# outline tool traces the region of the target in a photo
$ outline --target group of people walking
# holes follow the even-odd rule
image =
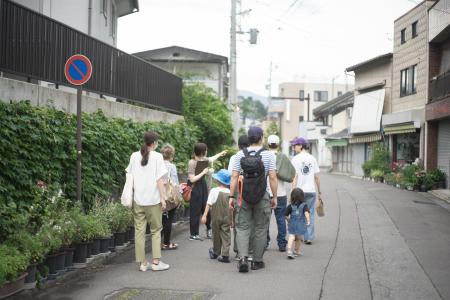
[[[316,159],[308,153],[308,141],[302,137],[292,140],[291,144],[296,154],[292,160],[279,151],[280,141],[279,136],[270,135],[267,140],[268,150],[263,145],[264,136],[262,128],[252,126],[246,135],[239,137],[238,144],[240,150],[230,158],[228,169],[222,169],[215,173],[210,164],[226,154],[225,150],[212,157],[207,156],[207,145],[203,143],[195,143],[193,157],[188,163],[188,184],[191,188],[190,207],[190,230],[189,241],[202,241],[200,234],[200,224],[206,224],[206,239],[213,239],[213,245],[208,251],[209,257],[225,263],[230,263],[230,247],[234,250],[239,273],[265,268],[263,257],[270,240],[269,227],[272,211],[274,212],[278,229],[277,240],[279,252],[286,252],[289,260],[301,255],[301,243],[311,244],[315,237],[314,228],[314,218],[316,198],[320,192],[319,168]],[[171,231],[175,208],[166,209],[166,193],[165,185],[170,182],[178,186],[179,182],[175,165],[171,162],[176,154],[172,145],[164,145],[161,149],[161,153],[156,152],[159,136],[153,132],[146,132],[141,150],[132,154],[127,171],[133,174],[134,199],[132,208],[135,220],[135,241],[136,261],[140,263],[140,270],[145,271],[149,269],[156,271],[169,269],[169,265],[161,261],[161,250],[174,250],[178,248],[177,244],[171,242]],[[150,263],[145,257],[145,234],[147,221],[150,225],[153,258]],[[234,246],[230,244],[234,235]]]

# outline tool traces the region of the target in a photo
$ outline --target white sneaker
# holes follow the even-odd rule
[[[161,261],[160,260],[158,264],[156,264],[152,263],[151,266],[152,270],[155,271],[162,271],[167,270],[171,267],[169,265],[164,263]]]
[[[145,263],[147,264],[142,264],[141,262],[139,269],[139,270],[143,272],[146,272],[149,266],[149,262]]]

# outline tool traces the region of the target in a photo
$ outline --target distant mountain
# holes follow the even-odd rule
[[[238,92],[238,96],[241,97],[251,97],[255,100],[259,100],[264,106],[267,106],[268,105],[268,101],[267,96],[262,96],[254,93],[250,91],[243,90],[239,90]]]

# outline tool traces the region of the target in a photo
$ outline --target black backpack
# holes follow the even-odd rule
[[[264,164],[261,156],[261,152],[267,150],[263,148],[256,152],[254,156],[249,154],[256,151],[249,152],[247,148],[244,148],[243,151],[244,155],[241,159],[240,164],[241,164],[243,179],[243,185],[242,196],[243,200],[251,204],[256,204],[263,198],[267,188],[267,179]]]

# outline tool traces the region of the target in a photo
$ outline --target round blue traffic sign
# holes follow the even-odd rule
[[[87,82],[90,78],[92,74],[92,65],[89,59],[85,55],[77,54],[70,57],[66,62],[64,71],[66,78],[68,82],[74,85],[82,85]]]

